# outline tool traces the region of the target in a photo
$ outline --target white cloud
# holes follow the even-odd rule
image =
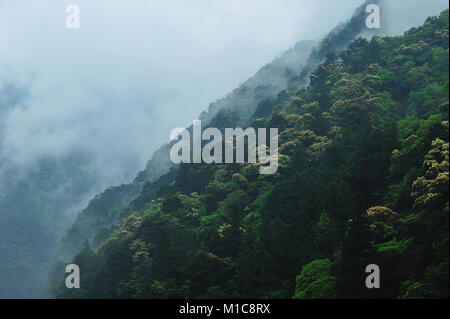
[[[97,173],[105,178],[105,183],[117,183],[133,177],[160,144],[166,142],[172,128],[189,125],[210,102],[222,97],[283,51],[303,39],[317,39],[325,34],[339,22],[348,19],[362,0],[337,1],[333,0],[189,0],[148,1],[144,0],[112,1],[100,0],[73,0],[81,9],[81,28],[74,30],[65,29],[65,2],[54,0],[20,1],[0,1],[0,83],[12,82],[29,90],[29,98],[21,102],[21,106],[2,114],[2,122],[4,138],[1,142],[3,159],[25,165],[40,156],[63,156],[75,148],[80,147],[92,153],[100,167]],[[403,8],[394,8],[418,19],[426,13],[422,5],[420,14],[407,10],[408,4],[403,2]],[[442,5],[441,0],[433,1]]]
[[[319,3],[311,0],[301,1],[236,0],[146,1],[142,0],[122,1],[72,1],[80,6],[81,29],[65,29],[65,2],[43,0],[38,1],[1,1],[0,6],[0,62],[10,71],[1,77],[29,87],[30,97],[24,104],[8,113],[3,119],[5,137],[3,141],[3,156],[14,163],[26,163],[44,155],[62,156],[75,147],[82,147],[92,152],[105,171],[122,171],[108,182],[117,182],[131,178],[150,156],[152,151],[166,140],[172,127],[188,125],[211,102],[223,96],[249,77],[263,65],[299,40],[320,37],[338,22],[347,19],[361,0],[348,0],[345,7],[329,0]]]

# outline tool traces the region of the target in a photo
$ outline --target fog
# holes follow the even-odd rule
[[[135,0],[129,1],[79,0],[81,29],[66,29],[65,24],[67,3],[56,0],[20,1],[0,1],[0,88],[13,84],[29,96],[20,101],[20,106],[2,112],[2,162],[20,164],[22,168],[43,156],[62,156],[72,149],[80,147],[93,155],[95,161],[92,165],[103,186],[119,183],[132,178],[159,145],[166,141],[172,128],[190,124],[209,103],[223,96],[249,77],[278,54],[292,46],[299,40],[318,39],[340,22],[348,19],[361,0],[332,1],[298,0],[230,0],[157,1]],[[420,24],[427,15],[437,13],[447,5],[445,1],[390,0],[386,2],[399,17],[390,19],[390,24],[397,33],[408,25]]]
[[[364,0],[192,0],[188,1],[178,0],[153,1],[145,0],[112,1],[100,0],[72,0],[80,9],[81,29],[67,29],[65,25],[67,1],[53,0],[0,0],[0,200],[10,188],[12,183],[17,183],[37,167],[37,161],[49,158],[56,162],[69,159],[75,154],[82,154],[82,164],[89,177],[88,192],[78,199],[71,198],[70,214],[73,218],[77,210],[85,205],[90,196],[109,186],[131,181],[158,147],[169,140],[169,133],[173,128],[188,126],[212,102],[224,96],[250,77],[260,68],[299,41],[320,39],[339,23],[347,20]],[[435,15],[448,6],[447,1],[385,0],[386,32],[392,34],[403,33],[409,27],[421,24],[428,15]],[[66,185],[58,185],[54,192],[54,199],[71,189]],[[6,213],[0,210],[0,218]]]
[[[168,139],[171,128],[189,125],[209,104],[232,90],[280,53],[293,45],[299,40],[320,38],[340,21],[346,21],[361,0],[346,0],[346,6],[331,0],[321,1],[243,1],[239,0],[225,1],[196,0],[192,1],[89,1],[72,1],[80,6],[80,29],[66,29],[65,1],[0,1],[0,86],[13,85],[29,95],[17,105],[2,114],[3,135],[1,157],[3,165],[13,163],[24,168],[43,156],[61,157],[75,148],[81,148],[93,155],[92,168],[102,187],[130,180],[150,157],[153,150]]]
[[[381,10],[385,9],[384,16],[384,26],[383,26],[388,34],[393,35],[403,34],[407,30],[412,27],[416,27],[422,25],[427,17],[439,15],[444,10],[448,8],[448,1],[442,0],[381,0]]]

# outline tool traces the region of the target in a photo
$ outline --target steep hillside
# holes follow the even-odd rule
[[[209,105],[208,110],[202,113],[199,118],[204,124],[220,128],[244,125],[253,117],[263,114],[268,106],[276,102],[281,103],[286,101],[288,97],[287,91],[306,86],[309,82],[309,76],[315,66],[324,61],[328,52],[337,52],[345,47],[358,36],[371,36],[384,30],[368,30],[365,26],[365,4],[356,10],[353,16],[347,23],[343,23],[332,30],[322,41],[301,41],[270,63],[261,68],[255,75],[225,97]],[[67,261],[68,257],[73,256],[83,248],[85,240],[89,240],[95,248],[109,234],[111,226],[120,220],[119,216],[125,216],[129,210],[127,206],[138,196],[144,185],[148,182],[147,188],[162,175],[176,166],[169,159],[170,144],[166,144],[156,151],[145,170],[139,173],[132,184],[110,188],[92,200],[86,209],[81,212],[74,224],[63,238],[58,252],[59,260]],[[156,194],[157,189],[152,190]]]
[[[97,251],[86,242],[84,248],[72,261],[81,267],[82,289],[65,289],[63,265],[56,269],[52,281],[54,291],[59,298],[230,298],[337,298],[448,298],[448,194],[449,144],[448,9],[438,17],[428,18],[423,26],[409,30],[403,36],[362,38],[346,44],[360,33],[356,26],[361,24],[361,11],[347,24],[338,28],[313,51],[303,69],[290,74],[286,89],[276,94],[264,95],[260,102],[220,108],[208,122],[212,127],[234,127],[246,120],[245,126],[279,128],[279,169],[275,175],[258,175],[258,164],[184,164],[145,184],[137,199],[122,201],[122,206],[130,205],[120,213],[110,208],[91,212],[102,216],[115,215],[98,242],[102,241]],[[379,264],[382,273],[383,289],[366,289],[364,268],[369,264]],[[231,94],[248,94],[244,86]],[[111,204],[124,197],[112,196]]]

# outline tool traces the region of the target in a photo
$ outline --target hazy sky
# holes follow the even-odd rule
[[[0,109],[0,159],[4,163],[27,165],[40,156],[63,156],[75,148],[80,147],[94,154],[93,167],[100,168],[97,173],[105,185],[115,184],[133,178],[138,169],[142,169],[154,150],[168,139],[171,128],[189,125],[209,104],[235,88],[278,54],[292,46],[299,40],[320,38],[341,21],[347,20],[363,0],[166,0],[162,1],[140,0],[75,0],[71,2],[80,5],[81,29],[65,29],[65,6],[71,1],[51,0],[0,0],[0,95],[4,96],[0,101],[16,101],[5,97],[11,83],[29,95],[13,107]],[[430,5],[413,16],[421,21]]]

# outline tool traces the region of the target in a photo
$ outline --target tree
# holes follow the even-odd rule
[[[296,278],[296,287],[293,299],[315,298],[313,299],[322,298],[336,298],[336,278],[331,275],[331,261],[328,259],[320,259],[311,262],[303,267],[301,273]]]

